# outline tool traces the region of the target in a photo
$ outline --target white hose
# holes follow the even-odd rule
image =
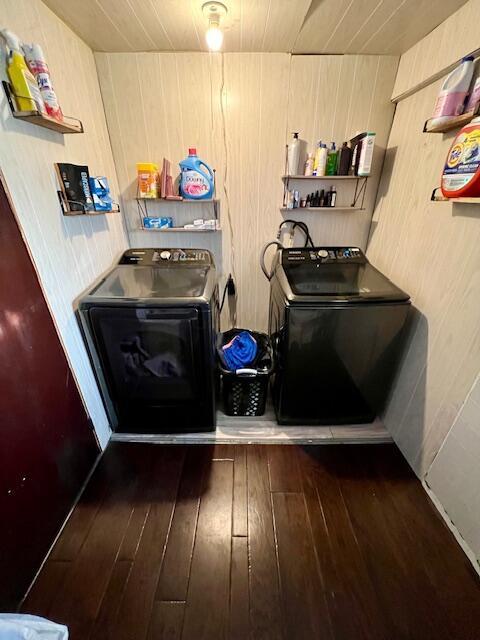
[[[268,281],[272,280],[274,268],[271,272],[267,271],[265,264],[265,258],[266,250],[272,245],[276,245],[280,249],[284,249],[284,246],[278,240],[274,240],[265,244],[261,251],[260,256],[260,265],[263,272]]]

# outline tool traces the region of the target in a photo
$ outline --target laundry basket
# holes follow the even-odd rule
[[[219,335],[217,339],[217,353],[222,383],[222,390],[224,413],[231,416],[258,416],[264,414],[268,391],[269,379],[273,369],[273,355],[270,340],[266,334],[250,331],[257,343],[257,355],[248,368],[240,369],[233,371],[227,369],[223,354],[222,347],[245,329],[236,328]]]

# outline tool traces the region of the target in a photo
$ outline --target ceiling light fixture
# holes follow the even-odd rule
[[[223,3],[214,1],[204,3],[202,7],[203,14],[207,17],[209,25],[205,35],[208,48],[212,51],[218,51],[221,49],[223,41],[223,32],[220,28],[220,19],[227,15],[227,8]]]

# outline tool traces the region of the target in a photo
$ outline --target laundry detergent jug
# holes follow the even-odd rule
[[[193,200],[212,199],[214,191],[214,174],[211,168],[207,164],[197,157],[196,148],[190,148],[188,157],[180,163],[181,176],[180,177],[180,194],[183,198]]]
[[[441,189],[444,196],[448,198],[463,197],[480,197],[480,118],[479,116],[463,127],[454,140],[449,150],[443,171],[441,183]]]

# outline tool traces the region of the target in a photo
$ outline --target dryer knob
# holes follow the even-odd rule
[[[171,256],[171,255],[170,251],[162,251],[160,254],[160,258],[163,260],[169,260]]]
[[[317,254],[319,258],[328,258],[329,255],[327,250],[323,249],[320,249]]]

